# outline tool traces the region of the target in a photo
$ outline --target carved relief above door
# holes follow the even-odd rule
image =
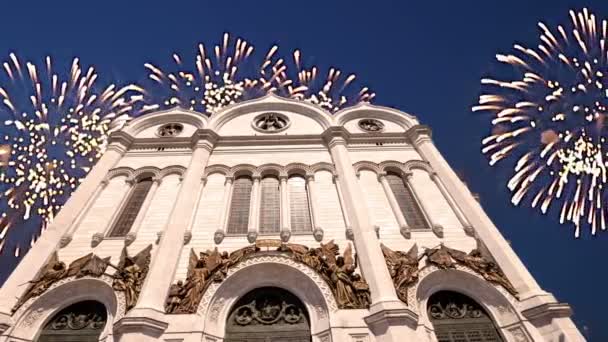
[[[269,287],[254,289],[236,302],[227,319],[225,342],[310,342],[311,338],[309,316],[303,303],[295,296],[289,292],[279,288]]]

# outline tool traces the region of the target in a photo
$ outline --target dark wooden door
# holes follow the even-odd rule
[[[251,291],[240,299],[232,309],[228,317],[226,328],[225,342],[311,342],[309,317],[304,305],[296,296],[280,288],[265,287]]]

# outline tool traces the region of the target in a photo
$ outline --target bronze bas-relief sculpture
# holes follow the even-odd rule
[[[39,272],[38,276],[33,280],[29,282],[31,284],[12,309],[13,313],[27,301],[32,298],[39,296],[49,289],[52,284],[65,278],[72,277],[80,278],[85,276],[98,277],[102,276],[109,265],[117,270],[113,275],[108,275],[114,279],[113,288],[119,291],[125,291],[127,304],[126,311],[133,307],[141,288],[141,284],[147,273],[150,259],[151,244],[133,258],[128,257],[126,246],[123,250],[118,267],[110,264],[110,257],[102,258],[92,253],[75,260],[67,268],[64,262],[59,261],[57,252],[53,253],[50,259],[47,263]]]
[[[419,277],[419,262],[417,245],[415,245],[406,253],[399,251],[394,251],[382,244],[381,243],[381,248],[398,296],[401,301],[407,304],[407,289],[418,281]]]
[[[200,253],[199,257],[192,249],[186,282],[179,281],[170,288],[165,307],[167,313],[184,314],[195,313],[204,293],[211,282],[220,282],[224,280],[229,269],[245,259],[260,253],[280,253],[308,266],[320,274],[329,285],[340,308],[345,309],[368,308],[370,303],[369,288],[363,277],[355,273],[356,263],[350,244],[345,250],[343,256],[339,255],[339,247],[331,241],[316,248],[309,248],[303,245],[283,243],[279,240],[258,240],[255,244],[235,251],[229,254],[225,252],[221,253],[217,250]],[[261,251],[261,248],[273,248],[274,250]]]

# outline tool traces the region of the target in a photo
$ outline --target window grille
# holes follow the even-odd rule
[[[434,327],[435,332],[438,342],[503,342],[492,320],[485,310],[477,303],[468,297],[459,293],[450,291],[441,291],[432,295],[429,300],[428,310],[428,314]]]
[[[393,173],[387,173],[386,178],[402,213],[406,221],[410,228],[429,228],[429,225],[412,191],[401,176]]]
[[[141,208],[152,185],[153,181],[151,177],[140,179],[131,190],[127,200],[120,212],[118,217],[115,222],[114,225],[109,234],[110,237],[123,237],[129,232]]]
[[[260,232],[263,234],[276,233],[280,233],[280,187],[279,180],[273,176],[267,176],[262,179],[260,183],[261,187],[260,225]]]
[[[240,176],[234,181],[228,222],[227,231],[228,234],[246,234],[248,230],[248,225],[250,210],[250,204],[252,188],[252,179],[247,176]]]
[[[291,231],[296,233],[299,232],[308,232],[312,231],[312,226],[310,208],[310,203],[307,189],[306,180],[300,176],[291,176],[288,180],[288,186],[290,202],[290,209]]]

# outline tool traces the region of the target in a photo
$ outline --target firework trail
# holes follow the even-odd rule
[[[568,26],[559,25],[553,30],[543,23],[539,23],[540,39],[535,49],[515,43],[512,53],[495,55],[498,61],[509,66],[510,77],[505,79],[485,78],[481,80],[484,90],[473,110],[492,114],[492,129],[490,135],[482,140],[483,152],[489,157],[490,166],[508,158],[514,162],[514,174],[508,182],[508,187],[512,192],[512,203],[518,205],[526,200],[546,214],[553,203],[561,223],[570,222],[575,225],[575,236],[579,238],[581,226],[589,226],[593,235],[600,229],[606,231],[606,186],[608,161],[605,124],[608,95],[606,75],[608,74],[607,21],[599,19],[585,8],[580,12],[570,11],[570,22]]]
[[[39,218],[43,230],[105,150],[109,134],[123,126],[129,119],[134,103],[138,99],[136,88],[132,86],[121,88],[113,84],[101,89],[96,83],[98,76],[93,68],[82,69],[77,58],[66,68],[60,68],[58,73],[54,70],[51,58],[47,56],[41,66],[28,62],[23,63],[15,54],[10,54],[8,60],[2,64],[5,73],[0,80],[0,112],[5,128],[0,143],[0,205],[5,209],[0,220],[0,247],[6,248],[6,234],[11,226],[20,225],[33,218]],[[19,255],[20,246],[16,244],[14,251],[15,256]],[[30,243],[35,241],[37,235],[32,235]]]
[[[351,95],[353,91],[350,86],[355,79],[355,75],[341,77],[341,70],[331,68],[325,79],[321,78],[317,67],[304,68],[300,51],[296,50],[289,62],[278,56],[278,46],[271,47],[264,56],[259,64],[255,63],[254,46],[241,38],[233,39],[226,33],[218,44],[209,49],[203,44],[199,44],[194,64],[191,68],[186,67],[178,54],[173,54],[173,64],[170,72],[150,63],[146,63],[145,67],[149,73],[149,82],[140,85],[145,91],[142,111],[147,112],[163,108],[178,107],[197,111],[209,116],[224,107],[238,102],[262,96],[271,92],[286,97],[306,101],[317,105],[331,112],[335,112],[341,108],[364,101],[369,102],[375,95],[365,87]]]

